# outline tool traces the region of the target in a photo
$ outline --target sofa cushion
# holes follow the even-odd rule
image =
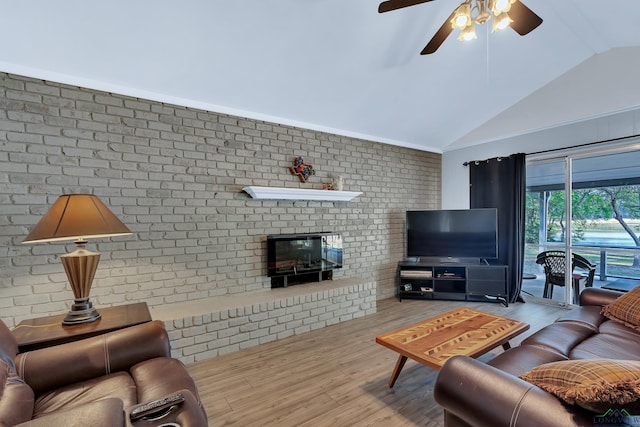
[[[623,408],[633,413],[640,405],[640,362],[604,359],[592,359],[588,360],[574,360],[555,362],[539,366],[520,376],[524,380],[541,388],[557,396],[569,404],[576,404],[584,408],[600,413],[613,408]]]
[[[556,322],[545,327],[523,340],[522,344],[529,345],[533,345],[549,349],[563,355],[568,356],[574,347],[596,333],[593,329],[583,324],[570,322]]]
[[[35,418],[62,410],[75,408],[85,404],[107,398],[119,398],[125,407],[138,403],[135,383],[129,374],[125,372],[116,372],[116,373],[69,385],[43,394],[37,397],[35,405],[33,417]]]
[[[602,308],[601,306],[580,306],[573,309],[564,315],[558,318],[556,322],[571,322],[580,324],[591,328],[593,331],[598,332],[600,325],[608,319],[601,314]]]
[[[122,400],[115,398],[108,398],[97,401],[86,403],[73,408],[54,412],[38,418],[29,421],[24,424],[20,424],[15,427],[55,427],[59,426],[70,427],[104,427],[125,426],[124,411]]]
[[[16,356],[15,361],[18,373],[33,390],[38,395],[75,383],[81,382],[119,371],[126,371],[135,364],[152,358],[170,355],[169,340],[163,323],[156,320],[81,340],[21,353]]]
[[[608,320],[600,326],[599,330],[601,334],[608,334],[616,336],[632,341],[640,342],[640,331],[635,329],[630,328],[620,323],[610,320]]]
[[[640,341],[636,340],[629,340],[628,338],[606,333],[600,333],[594,335],[575,346],[569,354],[569,359],[587,359],[602,358],[622,360],[640,360]]]
[[[605,305],[602,311],[602,314],[612,320],[623,324],[634,329],[640,330],[640,285],[627,293],[621,296],[615,302]]]
[[[567,360],[567,357],[557,352],[540,347],[527,345],[520,345],[502,353],[490,360],[487,364],[497,368],[514,376],[518,376],[542,364],[563,360]]]

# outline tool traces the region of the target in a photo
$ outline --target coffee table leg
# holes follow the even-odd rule
[[[392,388],[396,381],[407,360],[407,356],[400,355],[397,361],[388,384],[389,388]]]

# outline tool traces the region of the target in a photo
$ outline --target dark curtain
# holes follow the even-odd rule
[[[500,157],[487,160],[468,162],[470,181],[470,208],[498,208],[498,264],[509,266],[508,281],[510,302],[522,301],[520,294],[522,283],[524,252],[526,175],[525,154],[514,154],[508,157]]]

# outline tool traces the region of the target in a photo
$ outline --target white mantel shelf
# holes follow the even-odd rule
[[[328,201],[350,201],[364,193],[361,192],[342,191],[326,190],[318,190],[294,188],[266,187],[249,186],[242,189],[254,199],[273,200],[305,200]]]

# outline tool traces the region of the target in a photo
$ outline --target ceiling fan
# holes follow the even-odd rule
[[[471,40],[476,38],[475,29],[475,24],[483,24],[493,18],[493,31],[499,31],[509,26],[522,36],[527,34],[539,26],[543,20],[530,9],[518,0],[465,0],[450,15],[421,52],[421,55],[434,53],[454,29],[460,29],[458,40]],[[387,0],[379,4],[378,12],[382,13],[402,8],[432,1],[433,0]]]

